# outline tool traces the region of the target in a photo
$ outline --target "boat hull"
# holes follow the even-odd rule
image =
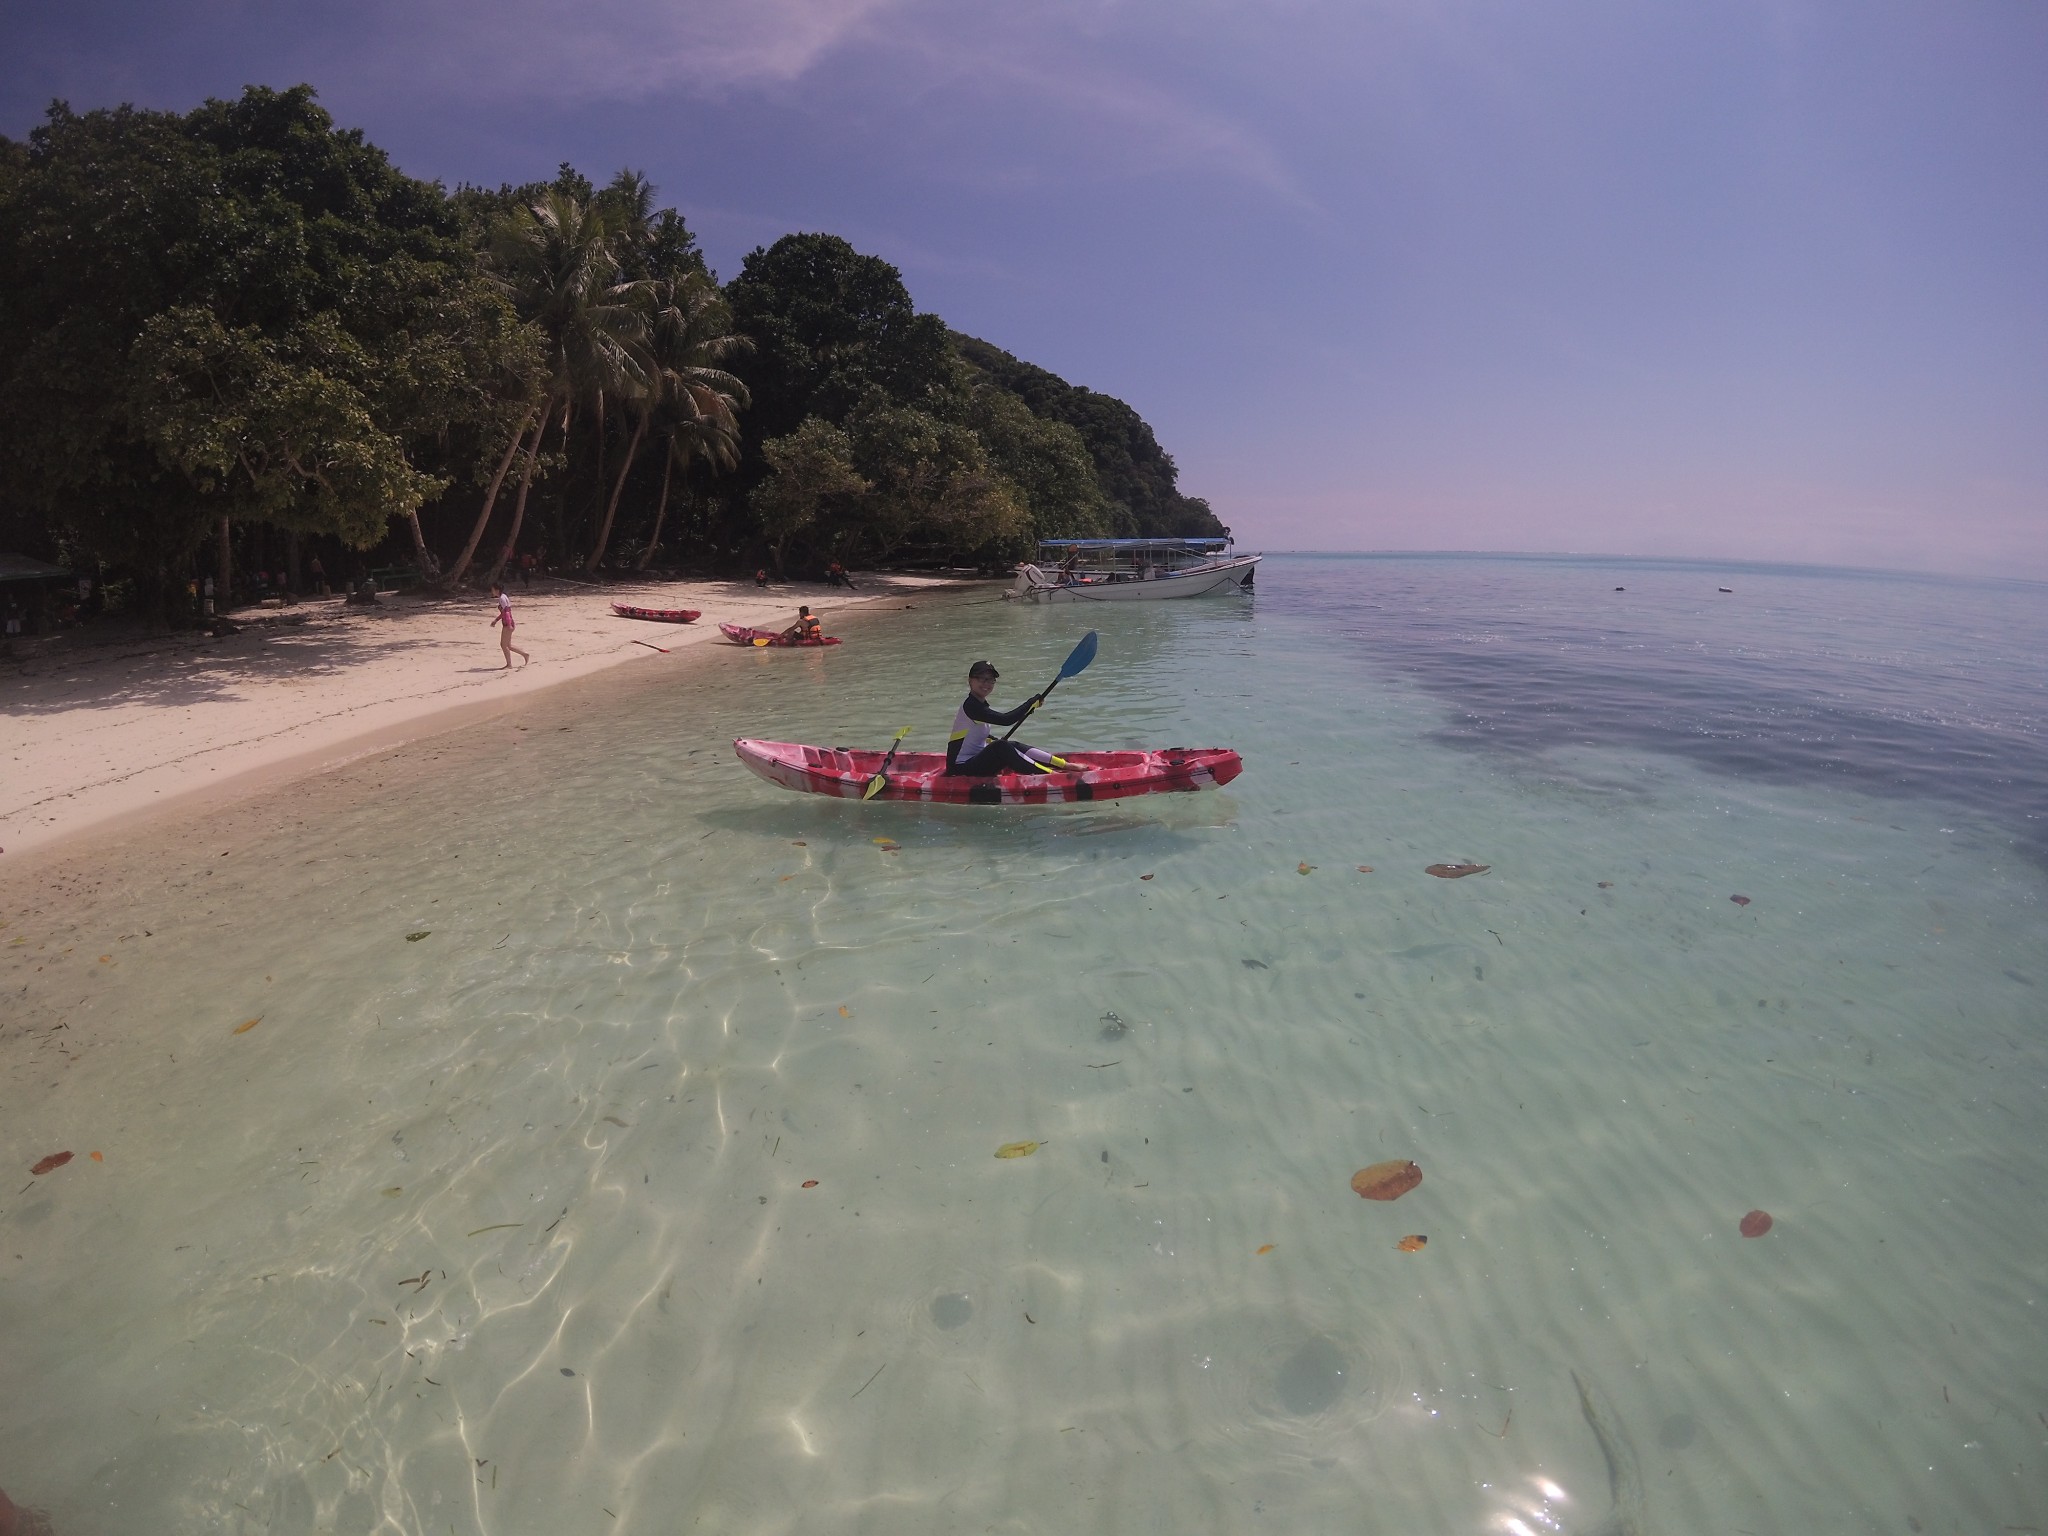
[[[613,603],[612,607],[615,614],[623,618],[658,622],[684,624],[693,622],[701,617],[701,611],[684,609],[668,610],[645,608]]]
[[[1169,748],[1157,750],[1064,754],[1073,769],[1058,773],[1006,774],[982,778],[946,775],[943,753],[899,753],[888,768],[885,786],[875,798],[897,801],[997,805],[1033,805],[1099,801],[1153,793],[1201,791],[1226,785],[1243,770],[1237,752],[1219,748]],[[750,770],[780,787],[845,799],[860,799],[887,755],[885,751],[832,748],[741,738],[734,741],[735,752]]]
[[[722,623],[718,626],[722,634],[733,643],[741,646],[785,648],[815,648],[841,644],[839,637],[824,636],[811,641],[790,639],[780,632],[763,630],[729,623]]]
[[[1007,594],[1038,602],[1101,602],[1154,601],[1232,593],[1250,589],[1254,569],[1262,556],[1251,555],[1142,580],[1047,583],[1042,574],[1037,582],[1028,573],[1020,577],[1020,585]]]

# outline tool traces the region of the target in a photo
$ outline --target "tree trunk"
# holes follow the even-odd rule
[[[482,509],[460,554],[442,584],[452,588],[466,572],[490,520],[505,477],[525,436],[528,424],[532,417],[522,419],[491,481]],[[545,403],[539,417],[545,423],[547,411]],[[420,538],[415,517],[415,536]]]
[[[658,547],[663,528],[675,455],[672,442],[665,458],[662,486],[657,511],[657,516],[650,539],[637,564],[637,570],[647,570]]]
[[[302,589],[300,534],[294,530],[287,534],[287,550],[286,559],[288,592],[295,595]]]
[[[612,530],[621,493],[647,428],[648,416],[642,413],[629,442],[624,460],[616,478],[613,490],[589,560],[586,565],[586,573],[594,573],[602,561]]]
[[[505,543],[487,576],[487,582],[498,582],[516,547],[516,543],[522,524],[540,445],[548,425],[544,414],[530,443],[515,504],[512,523]],[[567,424],[565,415],[564,430],[566,435]]]
[[[224,515],[219,519],[217,553],[217,590],[216,613],[225,613],[230,605],[231,599],[232,564],[230,520]]]

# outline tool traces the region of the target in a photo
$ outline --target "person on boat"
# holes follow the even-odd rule
[[[994,739],[989,727],[1011,727],[1021,722],[1043,702],[1043,695],[1033,695],[1011,711],[998,712],[987,703],[999,673],[988,660],[974,662],[969,671],[969,692],[955,716],[947,750],[947,775],[986,777],[1008,772],[1050,772],[1069,767],[1065,760],[1052,753],[1020,742]]]
[[[1076,580],[1077,572],[1081,557],[1079,545],[1070,545],[1060,563],[1057,573],[1057,580],[1063,584],[1070,583]]]
[[[822,643],[823,636],[820,622],[811,612],[807,605],[800,605],[798,620],[781,634],[787,643],[802,645],[816,645]]]

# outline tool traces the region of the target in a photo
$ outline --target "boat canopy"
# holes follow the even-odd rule
[[[1075,549],[1087,551],[1154,553],[1185,552],[1209,553],[1224,551],[1232,542],[1229,538],[1202,537],[1198,538],[1091,538],[1041,539],[1038,546],[1041,550],[1054,552]]]

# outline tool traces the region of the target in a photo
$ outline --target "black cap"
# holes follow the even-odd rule
[[[987,660],[979,660],[971,664],[968,675],[970,680],[985,676],[991,679],[999,678],[998,670]]]

